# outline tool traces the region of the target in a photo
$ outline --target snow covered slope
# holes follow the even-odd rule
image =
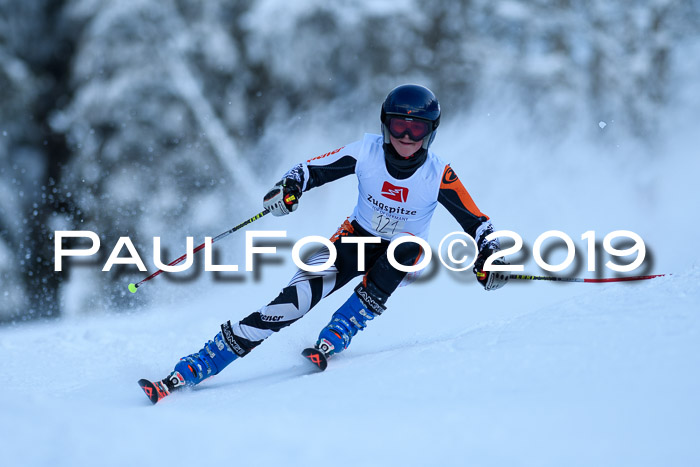
[[[298,352],[313,339],[331,312],[321,306],[210,381],[151,406],[136,384],[137,378],[163,376],[180,356],[197,349],[223,319],[207,302],[146,313],[34,324],[0,329],[3,381],[0,390],[0,438],[4,466],[142,465],[148,463],[183,465],[297,465],[458,465],[619,466],[700,465],[700,282],[700,270],[695,268],[683,274],[634,284],[571,284],[563,287],[569,298],[543,307],[523,304],[523,313],[512,318],[428,328],[418,333],[395,314],[403,312],[401,302],[354,340],[352,348],[334,359],[326,373],[314,373]],[[469,310],[444,310],[444,320],[462,323],[456,318]],[[528,288],[547,293],[554,285],[537,283]]]
[[[350,349],[334,359],[325,374],[312,373],[299,352],[314,341],[334,310],[347,298],[352,285],[328,298],[297,323],[274,336],[248,356],[194,390],[177,394],[152,407],[135,382],[140,378],[163,378],[180,357],[198,350],[224,320],[238,320],[271,299],[294,272],[289,263],[263,266],[263,280],[171,282],[161,276],[133,297],[154,304],[129,314],[85,314],[80,297],[91,292],[80,275],[100,274],[99,268],[77,268],[63,292],[66,312],[61,320],[0,328],[0,462],[5,466],[141,465],[145,464],[316,465],[622,466],[698,466],[700,458],[700,280],[696,247],[700,242],[700,222],[693,204],[700,194],[700,160],[688,149],[697,146],[694,126],[676,138],[654,159],[626,146],[614,152],[572,141],[552,150],[548,144],[526,144],[506,131],[513,121],[490,114],[474,119],[445,121],[435,147],[450,162],[481,208],[493,218],[497,228],[517,231],[530,249],[536,236],[551,228],[566,232],[578,243],[578,265],[561,274],[589,277],[579,235],[593,229],[599,238],[616,229],[634,230],[647,244],[649,269],[635,273],[675,273],[669,277],[635,283],[588,284],[514,283],[490,294],[480,289],[470,272],[460,275],[439,268],[430,280],[402,289],[391,298],[388,311],[354,339]],[[349,177],[306,195],[297,213],[282,222],[269,216],[255,223],[255,230],[288,229],[290,239],[331,234],[354,206],[356,181]],[[321,154],[348,141],[335,134],[318,136],[323,125],[309,125],[309,132],[293,132],[284,142],[292,150],[264,175],[273,180],[309,154]],[[432,246],[458,226],[443,209],[437,209],[430,238]],[[234,236],[221,246],[225,264],[240,263],[243,237]],[[222,218],[222,231],[239,221],[214,212]],[[541,274],[527,254],[526,272]],[[89,305],[109,309],[108,299]],[[127,286],[115,280],[115,294]]]

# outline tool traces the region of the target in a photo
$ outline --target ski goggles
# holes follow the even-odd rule
[[[431,131],[431,126],[428,121],[399,117],[390,117],[388,124],[388,128],[391,135],[396,139],[400,139],[407,134],[411,140],[417,142],[423,140]]]

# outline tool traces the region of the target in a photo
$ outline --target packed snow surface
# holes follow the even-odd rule
[[[474,313],[484,320],[467,324],[468,307],[419,310],[409,308],[425,289],[405,289],[388,312],[355,338],[350,349],[333,359],[325,373],[316,373],[298,352],[315,338],[331,311],[322,305],[214,378],[152,406],[135,383],[140,377],[162,378],[180,356],[195,350],[214,333],[226,310],[220,310],[220,297],[145,313],[43,323],[0,329],[4,381],[0,393],[0,429],[4,465],[143,465],[149,463],[260,465],[316,465],[329,462],[362,465],[699,465],[700,453],[696,440],[700,430],[700,270],[695,268],[681,274],[632,284],[565,284],[568,298],[540,307],[534,301],[521,303],[522,313],[507,319],[488,319],[489,312]],[[416,326],[428,313],[444,326]],[[562,288],[560,284],[537,283],[540,293]],[[507,302],[521,293],[503,290]]]

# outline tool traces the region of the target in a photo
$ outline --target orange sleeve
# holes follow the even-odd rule
[[[447,165],[444,170],[440,186],[438,199],[457,220],[464,228],[464,223],[471,225],[476,219],[479,223],[490,219],[489,217],[482,213],[476,205],[471,196],[451,167]]]

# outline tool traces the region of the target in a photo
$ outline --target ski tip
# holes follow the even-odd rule
[[[314,348],[307,348],[302,351],[302,355],[306,358],[320,370],[320,371],[324,371],[327,367],[328,363],[326,355],[318,349]]]
[[[156,404],[159,400],[168,395],[162,391],[152,382],[148,380],[144,379],[139,379],[138,384],[144,392],[151,402],[152,404]]]

